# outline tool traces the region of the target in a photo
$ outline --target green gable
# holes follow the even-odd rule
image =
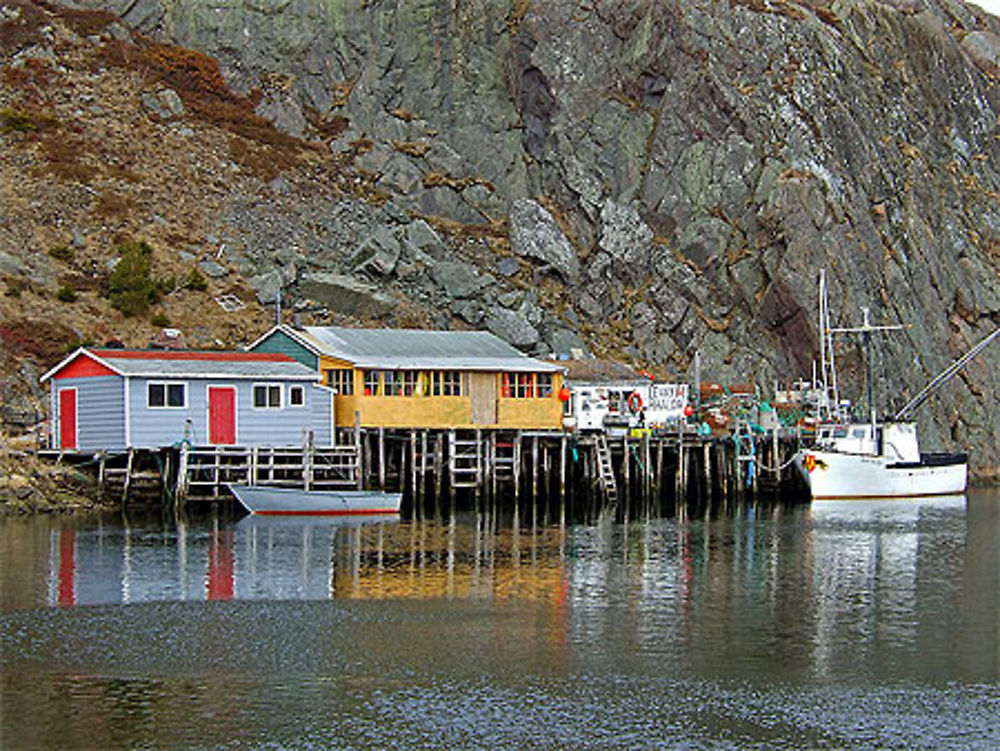
[[[281,330],[276,330],[252,347],[252,351],[259,352],[284,354],[312,369],[318,371],[318,357],[308,349]]]

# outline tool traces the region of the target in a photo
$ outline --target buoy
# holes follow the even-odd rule
[[[688,404],[683,408],[683,413],[685,417],[691,417],[694,413],[694,409],[692,405]]]
[[[569,401],[571,397],[571,391],[566,387],[561,387],[558,393],[558,397],[560,401],[565,402]]]
[[[641,395],[637,392],[632,392],[628,399],[628,407],[632,413],[637,413],[642,407],[642,400]]]

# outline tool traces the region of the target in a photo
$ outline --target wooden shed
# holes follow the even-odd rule
[[[430,429],[479,428],[561,430],[561,367],[528,357],[488,331],[440,331],[397,329],[361,329],[309,326],[300,328],[278,325],[250,346],[253,351],[286,354],[320,373],[325,384],[336,390],[335,405],[336,425],[345,426]]]
[[[50,383],[52,424],[51,439],[52,449],[109,451],[134,448],[149,449],[168,447],[186,441],[194,445],[282,446],[301,445],[309,430],[315,445],[330,445],[333,440],[332,391],[318,383],[317,373],[286,355],[255,352],[98,349],[80,348],[44,375],[41,380]]]

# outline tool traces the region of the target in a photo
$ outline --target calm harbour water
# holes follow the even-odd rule
[[[0,749],[387,748],[1000,748],[1000,489],[948,501],[746,508],[719,518],[541,522],[524,510],[515,521],[484,512],[442,513],[435,518],[374,523],[261,522],[227,511],[191,516],[182,523],[155,515],[0,519]]]

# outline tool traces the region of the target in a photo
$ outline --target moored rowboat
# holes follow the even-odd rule
[[[253,514],[266,515],[359,515],[398,514],[400,510],[402,493],[367,490],[305,490],[301,489],[253,486],[229,484],[228,488],[242,505]]]

